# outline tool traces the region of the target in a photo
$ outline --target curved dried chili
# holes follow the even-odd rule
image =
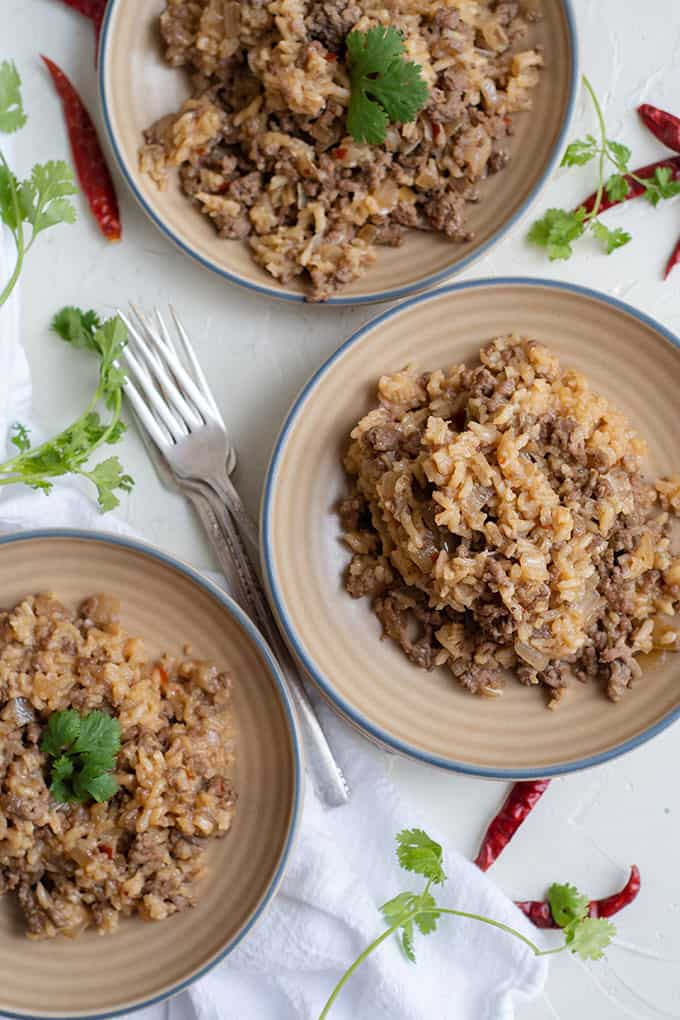
[[[648,130],[660,141],[675,152],[680,152],[680,118],[667,111],[658,108],[649,104],[643,104],[638,107],[638,112]]]
[[[667,279],[670,274],[675,267],[680,264],[680,240],[679,240],[672,253],[667,263],[664,274],[664,279]]]
[[[68,78],[54,62],[43,55],[43,60],[49,71],[63,105],[73,156],[79,181],[102,233],[110,241],[120,240],[122,231],[118,203],[112,179],[98,139],[95,126],[81,99]]]
[[[675,181],[680,180],[680,156],[660,160],[633,171],[634,176],[643,180],[654,178],[657,169],[664,168],[669,168],[672,173],[671,179]],[[624,175],[629,187],[628,194],[622,199],[612,200],[605,193],[602,197],[599,209],[600,213],[642,195],[645,190],[644,185],[637,181],[631,176]],[[592,193],[580,206],[588,213],[593,210],[597,197],[597,193]]]
[[[607,897],[590,901],[588,909],[588,916],[595,918],[607,918],[612,917],[635,900],[640,891],[641,881],[639,869],[633,865],[627,882],[620,891]],[[519,901],[515,904],[532,922],[537,928],[556,929],[560,927],[553,919],[549,903],[545,901]]]
[[[521,824],[534,808],[549,785],[551,780],[539,780],[535,781],[522,781],[514,784],[501,808],[489,825],[481,844],[475,862],[482,871],[488,870],[513,837]]]
[[[97,61],[100,35],[108,0],[60,0],[64,3],[92,21],[95,29],[95,64]]]

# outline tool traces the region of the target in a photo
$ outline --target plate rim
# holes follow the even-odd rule
[[[605,751],[559,765],[548,766],[539,770],[528,768],[502,768],[473,765],[426,751],[394,736],[369,719],[336,690],[307,654],[287,614],[277,577],[272,546],[272,518],[274,495],[280,463],[289,436],[311,393],[339,359],[351,348],[361,343],[369,333],[391,319],[418,305],[463,291],[511,286],[555,289],[593,300],[628,315],[658,333],[680,352],[680,337],[651,316],[628,303],[596,289],[569,282],[540,277],[500,276],[459,282],[408,299],[378,315],[358,329],[332,353],[301,389],[289,408],[274,444],[265,478],[260,513],[261,558],[267,591],[279,623],[290,646],[323,693],[338,710],[369,736],[391,750],[408,758],[455,773],[487,779],[513,781],[562,776],[594,767],[615,759],[643,745],[669,727],[680,718],[680,704],[663,718],[634,737]]]
[[[278,890],[283,879],[299,834],[302,812],[304,788],[304,769],[303,746],[298,720],[280,668],[261,633],[234,599],[209,578],[181,559],[143,540],[100,530],[55,527],[33,529],[0,535],[0,547],[24,541],[52,539],[77,539],[118,546],[146,555],[183,573],[218,601],[245,631],[258,648],[278,689],[282,705],[288,722],[293,754],[293,794],[289,826],[277,868],[256,908],[243,927],[217,955],[191,976],[169,986],[166,990],[135,1004],[101,1012],[76,1014],[76,1020],[108,1020],[160,1004],[183,991],[205,976],[227,957],[248,935],[265,914]],[[3,1011],[2,1016],[18,1020],[65,1020],[65,1014],[56,1013],[18,1013]]]
[[[564,11],[570,43],[570,64],[571,78],[565,115],[551,155],[543,172],[523,202],[514,213],[483,245],[456,264],[406,286],[356,297],[332,296],[322,302],[314,302],[315,307],[361,306],[400,300],[429,289],[466,270],[487,254],[517,227],[540,196],[559,163],[564,145],[574,117],[580,86],[580,40],[573,0],[560,0]],[[99,44],[97,77],[100,106],[108,140],[115,157],[118,168],[127,186],[141,209],[163,235],[193,261],[229,282],[253,293],[289,302],[307,303],[305,295],[263,284],[254,283],[223,267],[195,250],[175,233],[143,195],[133,175],[128,169],[112,123],[111,109],[112,105],[107,82],[108,58],[110,51],[111,28],[119,0],[109,0],[103,21]]]

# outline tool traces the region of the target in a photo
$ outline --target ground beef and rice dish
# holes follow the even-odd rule
[[[478,201],[478,183],[506,167],[506,139],[513,129],[513,114],[529,109],[542,61],[540,53],[521,44],[529,23],[541,10],[533,0],[263,0],[169,0],[159,22],[168,62],[191,72],[192,94],[179,110],[149,128],[140,158],[141,169],[165,189],[169,171],[178,167],[182,189],[212,222],[221,237],[246,240],[257,263],[283,284],[302,275],[310,300],[324,300],[364,273],[376,257],[376,245],[400,245],[407,228],[437,231],[455,243],[473,239],[466,224],[467,204]],[[351,88],[343,45],[350,30],[366,31],[376,25],[394,26],[404,36],[405,58],[418,64],[429,88],[429,100],[412,123],[390,125],[383,145],[358,144],[347,133],[345,124]]]
[[[68,609],[51,595],[29,596],[12,610],[0,612],[0,894],[16,894],[29,938],[43,939],[62,934],[73,938],[90,925],[105,933],[115,930],[122,916],[135,914],[147,920],[161,920],[194,904],[197,882],[205,874],[207,845],[230,830],[236,799],[229,776],[232,768],[230,678],[210,663],[185,655],[147,659],[142,640],[126,635],[119,625],[117,601],[99,594],[86,599],[76,612]],[[58,803],[50,792],[47,757],[39,747],[50,714],[70,707],[82,714],[97,709],[119,719],[122,745],[115,764],[119,793],[105,803]]]
[[[510,336],[496,339],[481,351],[479,364],[423,373],[411,367],[379,379],[378,404],[354,428],[344,462],[354,490],[339,506],[346,541],[353,553],[346,575],[346,588],[354,598],[369,597],[385,636],[397,642],[414,665],[428,669],[444,665],[472,694],[499,695],[512,672],[521,683],[542,686],[553,708],[574,681],[595,682],[616,702],[641,675],[640,655],[678,649],[678,633],[671,622],[680,605],[680,560],[671,550],[671,522],[680,511],[680,475],[648,483],[642,473],[645,445],[618,409],[591,389],[582,374],[561,367],[554,353],[532,340]]]

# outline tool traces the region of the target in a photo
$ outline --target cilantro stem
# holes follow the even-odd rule
[[[567,947],[566,942],[559,947],[547,950],[541,950],[538,946],[516,929],[501,922],[476,914],[453,909],[439,908],[434,908],[430,910],[423,909],[416,912],[420,915],[425,914],[443,914],[461,917],[477,921],[497,928],[513,936],[527,945],[536,956],[550,955],[564,951]]]
[[[9,477],[0,477],[0,485],[12,484],[20,481],[24,484],[30,485],[30,477],[23,473],[17,478],[18,468],[22,463],[39,457],[50,449],[54,444],[54,440],[48,440],[40,445],[24,453],[21,453],[0,465],[0,475]],[[86,409],[72,425],[63,430],[62,434],[78,427],[94,409],[103,395],[101,381]],[[106,437],[110,434],[118,419],[122,402],[118,400],[118,411],[104,436],[95,444],[88,448],[87,456],[97,448]],[[41,471],[38,476],[43,478],[46,472]],[[62,472],[56,471],[56,476]]]
[[[85,478],[96,487],[100,509],[104,512],[114,508],[119,502],[114,490],[130,491],[133,481],[123,470],[117,457],[110,457],[90,468],[87,463],[96,451],[106,443],[115,444],[125,430],[121,421],[124,375],[119,365],[119,358],[127,338],[123,323],[116,317],[101,325],[95,312],[84,313],[78,309],[66,308],[54,319],[53,328],[58,335],[75,346],[91,350],[100,360],[97,385],[83,413],[55,437],[31,449],[26,429],[16,425],[17,436],[12,440],[20,451],[0,465],[0,487],[19,483],[50,493],[54,479],[68,474]],[[103,422],[97,409],[99,405],[105,405],[109,413]]]
[[[14,177],[1,150],[0,151],[0,160],[7,173],[7,178],[11,192],[16,229],[12,231],[17,251],[17,259],[13,273],[8,282],[0,294],[0,307],[5,304],[17,283],[22,270],[25,253],[25,249],[23,229],[23,219],[20,208]]]
[[[601,207],[605,184],[604,173],[605,161],[607,157],[607,137],[606,126],[602,109],[596,94],[587,76],[583,75],[583,83],[591,98],[596,114],[600,131],[601,142],[601,146],[599,158],[599,178],[595,201],[592,210],[584,219],[589,220],[596,219],[599,213]]]
[[[343,975],[333,990],[320,1015],[318,1020],[326,1020],[331,1008],[345,985],[350,978],[373,951],[377,948],[399,929],[406,920],[410,920],[420,911],[415,911],[406,918],[400,919],[399,923],[389,928],[371,943],[360,955]]]
[[[566,941],[558,947],[546,950],[542,950],[528,938],[516,929],[503,923],[484,916],[459,910],[437,907],[427,908],[418,908],[402,916],[397,923],[385,931],[369,945],[351,965],[341,978],[334,988],[321,1013],[318,1020],[326,1020],[331,1008],[345,985],[358,968],[364,963],[368,956],[392,935],[402,927],[419,916],[430,915],[438,916],[445,915],[461,917],[492,926],[514,937],[522,942],[538,957],[557,954],[567,950],[567,945]],[[428,881],[423,896],[427,895],[432,881]]]

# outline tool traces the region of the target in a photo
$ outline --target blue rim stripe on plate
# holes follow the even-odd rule
[[[362,327],[340,346],[303,387],[288,413],[276,441],[266,476],[262,505],[261,543],[263,564],[268,590],[279,620],[291,645],[309,673],[327,697],[355,724],[380,743],[406,756],[450,771],[478,777],[509,781],[536,778],[537,769],[505,769],[474,766],[425,752],[391,735],[372,722],[340,695],[307,654],[288,616],[277,578],[272,550],[272,507],[280,461],[289,435],[310,394],[322,378],[330,371],[337,360],[375,328],[404,311],[425,302],[432,302],[452,293],[481,288],[514,286],[546,288],[565,291],[609,305],[655,330],[679,350],[680,339],[656,320],[623,301],[587,287],[549,279],[522,277],[497,277],[451,284],[436,291],[414,297],[381,314]],[[643,744],[664,730],[680,717],[680,705],[663,719],[637,736],[607,751],[563,765],[546,767],[540,770],[540,775],[547,778],[583,770],[607,762]]]
[[[262,635],[236,602],[209,579],[184,562],[144,542],[101,531],[89,531],[80,529],[50,528],[26,531],[0,536],[0,546],[22,541],[61,538],[95,541],[122,547],[151,557],[181,572],[219,601],[241,626],[259,649],[277,686],[289,725],[294,761],[294,794],[289,828],[278,866],[261,901],[244,927],[216,957],[189,978],[173,986],[167,991],[130,1007],[112,1011],[78,1016],[77,1020],[106,1020],[135,1012],[161,1003],[185,990],[203,977],[228,956],[248,934],[269,906],[279,887],[298,833],[302,806],[302,778],[304,774],[302,754],[302,743],[295,712],[280,669]],[[64,1020],[63,1014],[42,1013],[33,1017],[24,1013],[0,1012],[0,1016],[21,1020]]]
[[[544,171],[525,200],[510,218],[480,247],[452,267],[447,268],[406,286],[361,297],[330,297],[318,306],[356,306],[397,300],[435,286],[455,274],[459,274],[483,257],[519,223],[537,198],[559,162],[571,122],[580,85],[579,68],[579,46],[573,0],[561,0],[567,22],[571,53],[571,86],[564,118],[553,152],[547,163]],[[174,233],[143,195],[134,178],[128,171],[113,129],[106,84],[106,53],[113,14],[118,0],[109,0],[102,28],[99,51],[99,92],[102,111],[108,137],[122,175],[141,208],[160,231],[177,247],[194,261],[232,283],[259,294],[290,302],[305,302],[305,295],[286,293],[269,286],[255,284],[223,268],[195,251]]]

